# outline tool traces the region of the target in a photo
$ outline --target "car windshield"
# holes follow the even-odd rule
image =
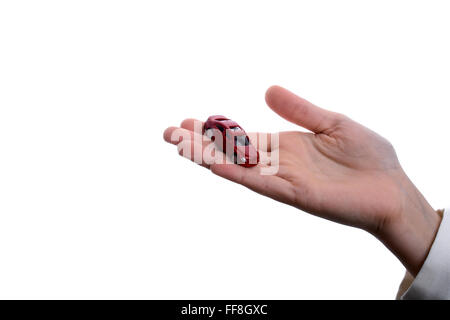
[[[239,136],[235,136],[235,145],[238,146],[247,146],[249,145],[249,141],[247,136],[245,135],[241,135]]]
[[[235,132],[241,131],[241,128],[237,126],[235,127],[231,127],[230,130],[234,132]]]

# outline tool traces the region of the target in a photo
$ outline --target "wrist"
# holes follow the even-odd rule
[[[401,186],[403,196],[402,203],[403,203],[401,212],[384,227],[377,236],[397,257],[409,272],[414,276],[419,272],[426,258],[433,243],[441,221],[442,215],[435,211],[412,183],[405,175],[405,179],[402,179]]]

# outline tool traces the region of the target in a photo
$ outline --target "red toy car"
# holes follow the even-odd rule
[[[221,133],[223,139],[222,150],[224,153],[228,150],[233,152],[233,159],[235,163],[245,167],[249,167],[256,166],[259,161],[259,154],[255,147],[251,143],[249,138],[244,130],[235,122],[221,115],[216,115],[214,116],[210,116],[205,123],[203,128],[203,132],[214,141],[214,131],[218,129]],[[229,152],[227,155],[230,156]]]

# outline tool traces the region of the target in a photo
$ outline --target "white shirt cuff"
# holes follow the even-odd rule
[[[421,269],[407,291],[402,295],[400,299],[405,300],[430,299],[450,299],[450,209],[446,209],[443,214],[443,217],[434,241],[427,257]]]

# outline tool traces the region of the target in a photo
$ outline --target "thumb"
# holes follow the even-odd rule
[[[314,105],[306,100],[283,88],[278,86],[272,86],[267,90],[265,98],[268,105],[271,109],[282,117],[291,122],[301,126],[315,133],[321,133],[336,126],[343,116],[337,113],[320,108]]]

